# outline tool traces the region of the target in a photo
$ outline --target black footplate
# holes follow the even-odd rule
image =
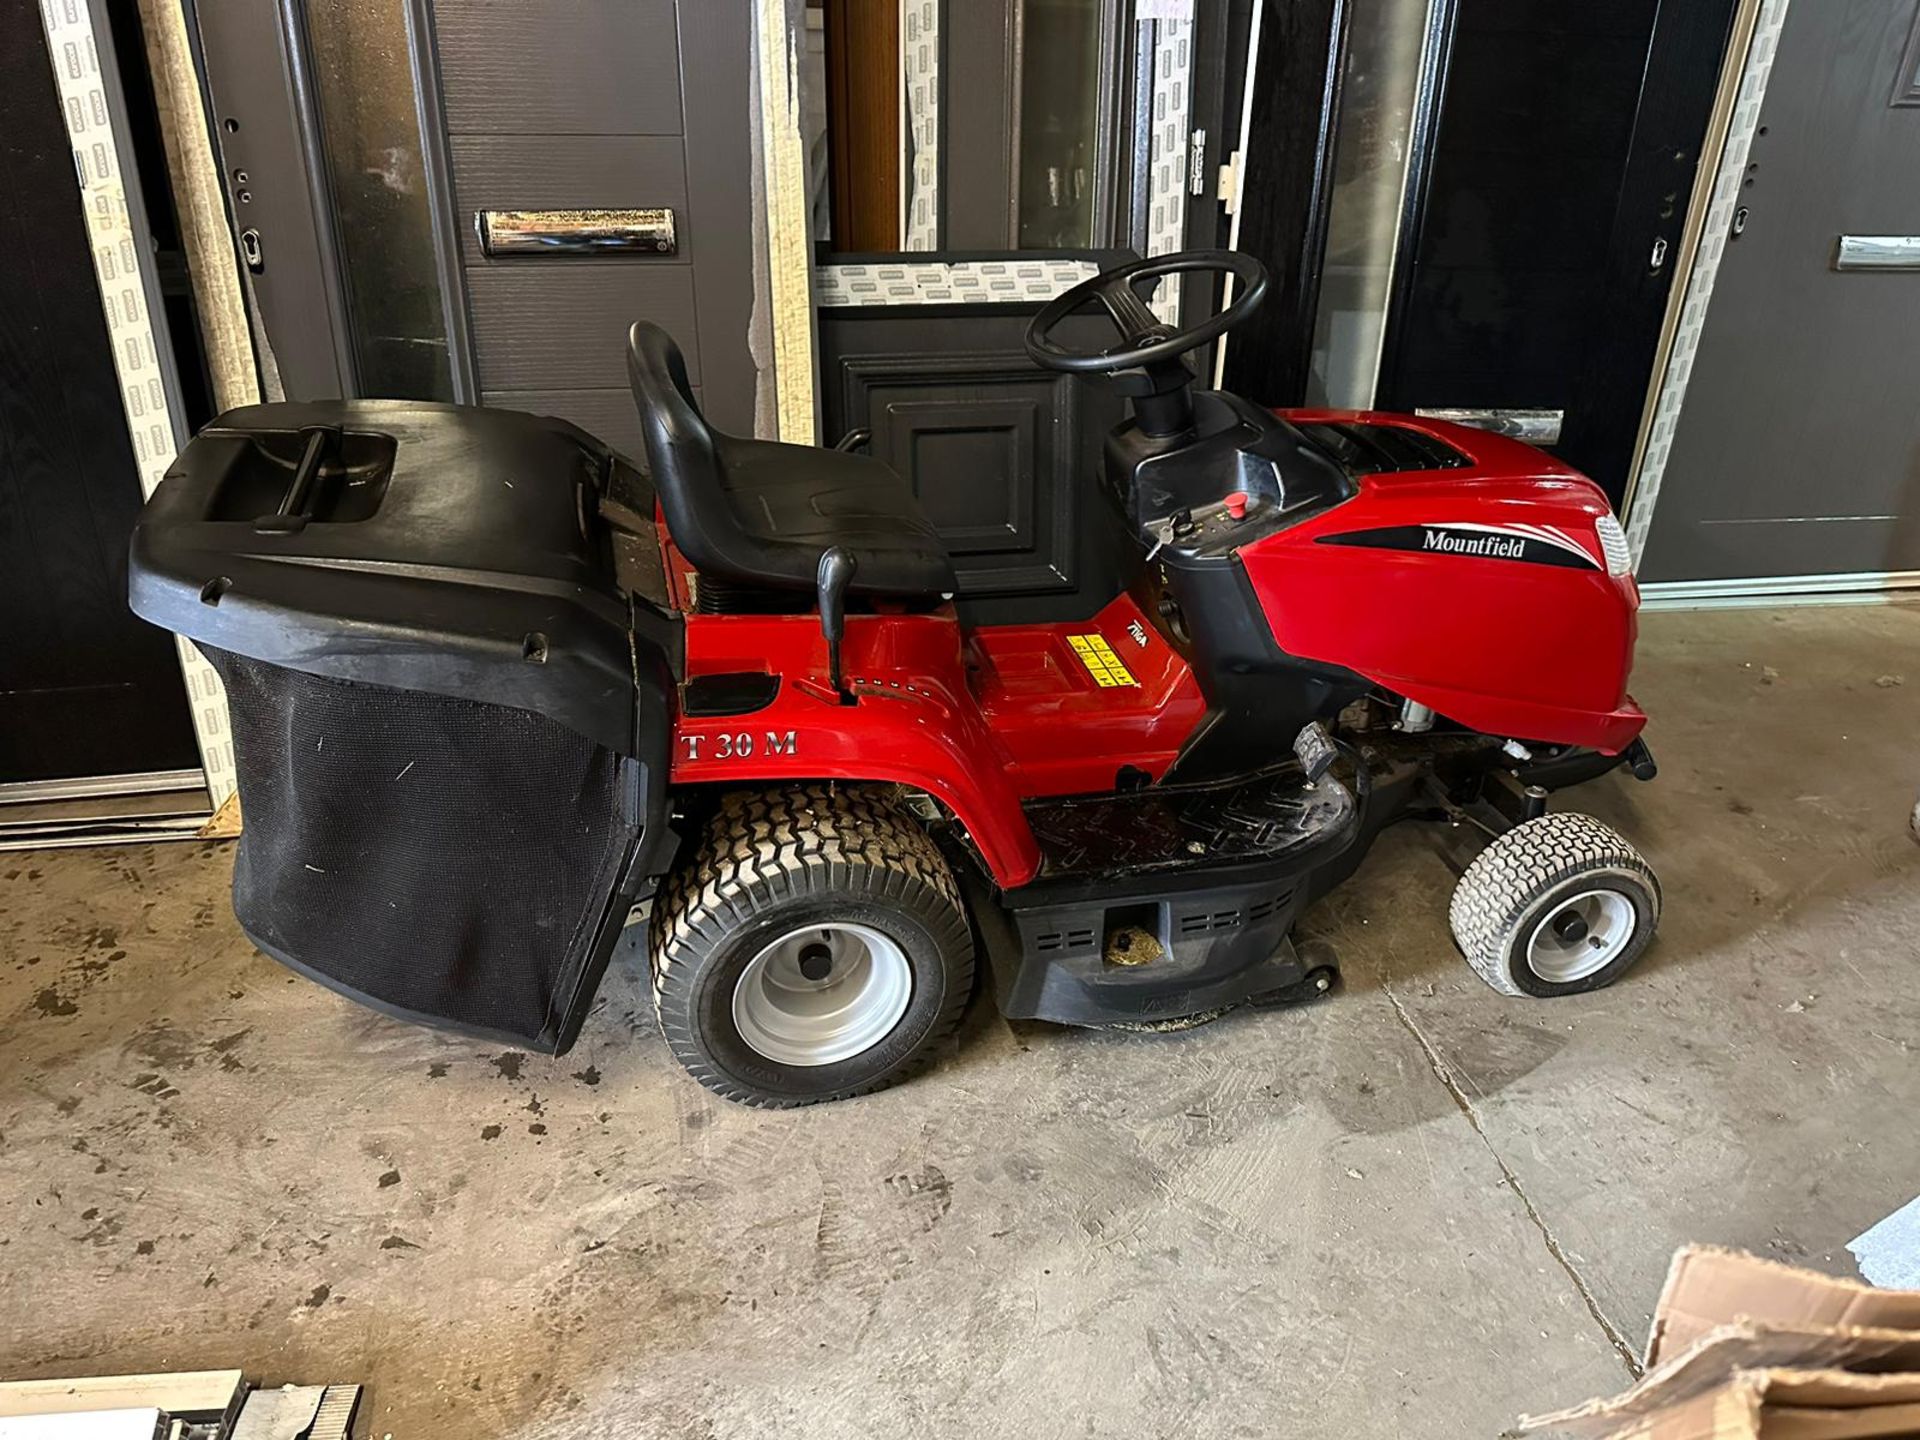
[[[1051,891],[1076,882],[1099,882],[1179,871],[1214,873],[1224,866],[1272,864],[1315,851],[1340,836],[1355,812],[1352,796],[1344,786],[1329,780],[1307,787],[1298,768],[1290,766],[1255,780],[1217,786],[1150,788],[1117,795],[1034,801],[1025,811],[1044,858],[1039,885]]]
[[[1114,796],[1034,802],[1027,814],[1045,857],[1041,876],[1018,891],[974,896],[1001,1010],[1008,1016],[1083,1025],[1156,1022],[1215,1011],[1304,984],[1308,970],[1287,940],[1311,871],[1339,856],[1356,835],[1356,806],[1350,791],[1331,778],[1309,787],[1296,767],[1252,780],[1212,787],[1151,788]]]

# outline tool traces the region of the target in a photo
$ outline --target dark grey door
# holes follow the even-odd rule
[[[337,398],[355,393],[355,367],[347,340],[342,274],[326,215],[325,174],[305,142],[319,140],[290,77],[299,68],[282,27],[279,7],[254,0],[187,0],[195,16],[237,253],[242,257],[267,392],[303,399]]]
[[[754,372],[747,346],[752,290],[749,4],[693,0],[527,0],[508,7],[480,0],[432,0],[463,269],[479,383],[484,402],[570,418],[624,449],[639,449],[639,430],[625,376],[625,334],[636,319],[655,319],[679,341],[705,414],[722,430],[752,433]],[[669,255],[484,257],[475,238],[474,218],[480,211],[598,208],[672,209],[676,249]]]
[[[747,344],[752,295],[750,5],[691,0],[294,0],[194,0],[237,243],[269,357],[289,398],[352,395],[458,399],[562,415],[631,451],[640,437],[624,374],[624,333],[636,319],[657,320],[678,338],[706,410],[723,429],[752,430],[754,370]],[[665,210],[674,240],[665,250],[486,252],[475,230],[481,212]]]
[[[1920,570],[1920,406],[1915,403],[1915,345],[1920,332],[1920,237],[1897,267],[1842,268],[1842,236],[1893,237],[1896,262],[1900,239],[1920,233],[1920,7],[1913,0],[1796,0],[1787,13],[1751,149],[1748,177],[1718,274],[1662,479],[1640,574],[1652,581],[1805,576]]]

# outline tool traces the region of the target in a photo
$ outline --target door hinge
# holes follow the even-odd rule
[[[1188,165],[1188,191],[1194,197],[1205,195],[1205,160],[1207,133],[1206,129],[1196,129],[1190,134]]]
[[[1237,210],[1238,173],[1241,162],[1241,151],[1235,150],[1218,168],[1216,187],[1216,199],[1225,206],[1226,213],[1231,217]]]

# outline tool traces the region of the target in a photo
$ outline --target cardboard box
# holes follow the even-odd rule
[[[1827,1276],[1721,1247],[1691,1246],[1676,1253],[1656,1309],[1644,1360],[1650,1369],[1696,1343],[1712,1329],[1740,1317],[1790,1326],[1830,1328],[1854,1327],[1920,1330],[1920,1291],[1878,1290],[1854,1281]]]
[[[1607,1433],[1611,1440],[1853,1440],[1920,1433],[1920,1374],[1861,1376],[1842,1371],[1772,1370],[1740,1371],[1725,1384]]]
[[[1920,1435],[1920,1291],[1884,1291],[1717,1247],[1689,1247],[1676,1255],[1656,1309],[1646,1354],[1648,1370],[1629,1391],[1564,1411],[1522,1419],[1520,1428],[1598,1440],[1849,1440],[1853,1437]]]

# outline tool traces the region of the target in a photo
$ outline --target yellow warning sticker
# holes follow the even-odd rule
[[[1119,658],[1102,634],[1093,633],[1068,636],[1069,643],[1098,686],[1104,688],[1133,686],[1137,687],[1139,683]]]

